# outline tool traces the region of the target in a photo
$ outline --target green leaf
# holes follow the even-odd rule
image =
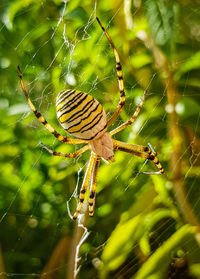
[[[155,43],[158,45],[162,46],[166,45],[169,47],[171,47],[175,40],[175,33],[174,29],[177,15],[176,6],[173,1],[169,1],[155,0],[147,0],[143,2],[145,2],[146,12],[147,19],[149,23],[149,27],[151,32],[154,37]]]
[[[200,277],[200,264],[195,264],[190,267],[190,271],[192,275],[198,278]]]
[[[143,54],[141,53],[142,54],[133,55],[131,58],[131,62],[134,67],[138,69],[139,68],[140,68],[152,62],[152,58],[148,55],[147,54]]]
[[[167,268],[170,263],[172,256],[176,252],[178,248],[184,246],[185,242],[189,240],[194,238],[194,234],[197,232],[197,228],[193,226],[187,225],[186,225],[182,227],[167,240],[164,244],[160,246],[157,250],[145,263],[134,277],[134,279],[154,278],[161,279],[165,278],[165,273]]]
[[[18,12],[22,9],[23,9],[31,4],[37,2],[34,0],[16,0],[18,1],[14,1],[9,7],[6,12],[3,16],[4,22],[8,29],[12,29],[13,27],[13,22],[14,18],[17,13]]]
[[[150,252],[149,238],[149,234],[152,228],[161,220],[165,218],[171,218],[175,219],[177,217],[177,213],[171,210],[162,208],[164,209],[159,209],[155,210],[147,215],[144,221],[144,234],[142,238],[140,240],[140,247],[142,251],[145,255],[149,255],[151,251]]]
[[[136,239],[136,233],[141,222],[141,216],[137,216],[123,223],[118,224],[118,225],[111,235],[106,245],[102,254],[102,259],[104,263],[104,268],[107,270],[114,270],[122,264],[126,258],[128,254],[132,248],[134,243]]]
[[[179,80],[183,74],[184,74],[190,71],[195,69],[199,69],[200,67],[200,51],[197,52],[183,63],[180,67],[178,71],[176,72],[175,76],[174,76],[176,80]]]
[[[180,117],[184,118],[188,118],[195,115],[198,115],[200,110],[200,105],[195,101],[191,98],[188,98],[186,97],[184,98],[176,104],[176,111],[180,116]]]

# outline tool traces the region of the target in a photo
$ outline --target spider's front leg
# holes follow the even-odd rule
[[[108,127],[114,122],[120,113],[125,103],[125,96],[124,83],[122,71],[122,67],[120,62],[120,58],[118,53],[108,33],[102,25],[99,19],[100,18],[96,18],[99,24],[108,40],[113,50],[115,57],[116,63],[116,67],[118,79],[118,85],[120,93],[120,100],[116,109],[116,110],[112,116],[108,121]]]
[[[22,75],[19,65],[18,66],[18,73],[20,80],[21,86],[28,103],[33,112],[38,120],[44,125],[46,129],[60,141],[65,143],[72,144],[80,144],[87,143],[89,142],[85,140],[68,138],[59,134],[46,120],[41,114],[42,113],[38,112],[36,108],[33,104],[28,95],[23,82]]]
[[[91,178],[93,168],[95,163],[96,163],[97,157],[94,153],[92,153],[90,158],[86,172],[84,178],[82,186],[80,191],[79,202],[77,206],[76,212],[75,213],[73,217],[74,220],[77,219],[77,218],[79,214],[85,198],[85,194],[89,183],[90,181],[90,176]]]
[[[133,124],[142,108],[144,102],[145,96],[146,98],[147,91],[144,91],[142,99],[140,103],[132,117],[127,121],[121,125],[110,132],[109,134],[112,136],[117,133],[124,129],[132,124]]]

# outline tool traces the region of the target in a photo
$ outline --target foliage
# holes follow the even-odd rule
[[[42,274],[42,278],[72,278],[69,271],[73,268],[71,261],[73,242],[76,237],[76,223],[69,218],[67,207],[67,200],[72,214],[76,206],[76,200],[71,197],[77,184],[80,188],[88,156],[87,152],[76,159],[65,159],[49,155],[38,145],[39,141],[59,152],[74,152],[74,147],[58,143],[41,125],[30,110],[21,90],[17,73],[17,63],[23,71],[23,79],[32,101],[59,133],[64,134],[56,119],[55,100],[57,93],[66,88],[75,88],[91,94],[102,103],[109,117],[114,112],[119,100],[118,86],[113,51],[94,18],[97,14],[107,29],[119,53],[122,61],[126,92],[126,104],[112,129],[131,117],[140,100],[145,88],[149,91],[143,107],[134,125],[120,133],[116,138],[126,142],[145,145],[149,142],[154,146],[166,172],[164,176],[139,174],[138,171],[155,171],[153,163],[144,163],[143,159],[119,152],[115,152],[115,162],[108,166],[102,162],[98,176],[95,216],[87,220],[89,236],[81,247],[80,278],[199,278],[200,253],[198,229],[200,214],[199,184],[200,180],[200,147],[199,111],[200,106],[199,89],[200,59],[199,44],[200,38],[198,1],[157,1],[153,0],[135,1],[89,1],[72,0],[66,3],[58,0],[40,2],[33,0],[13,0],[8,2],[3,0],[1,4],[0,47],[0,77],[1,81],[0,94],[0,174],[0,235],[4,269],[0,259],[0,272],[5,272],[5,277],[22,275],[22,278],[34,278],[46,270],[49,277]],[[58,242],[67,236],[66,248],[61,252]],[[54,258],[56,247],[61,253]]]

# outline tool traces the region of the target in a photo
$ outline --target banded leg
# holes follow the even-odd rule
[[[86,143],[89,141],[84,140],[74,139],[65,137],[56,132],[56,131],[45,119],[40,113],[41,112],[38,112],[28,96],[27,92],[26,92],[24,84],[22,79],[22,75],[19,65],[18,67],[18,73],[20,80],[21,86],[25,96],[28,102],[30,107],[34,113],[35,115],[38,119],[45,127],[48,131],[54,135],[59,141],[70,144],[79,144]]]
[[[113,135],[119,132],[124,129],[128,126],[132,124],[134,122],[138,115],[143,105],[144,101],[147,91],[144,91],[142,99],[139,106],[137,108],[134,114],[131,118],[131,119],[121,125],[115,129],[108,133],[111,135]]]
[[[152,148],[150,144],[149,143],[150,148],[148,147],[138,145],[134,145],[122,142],[115,140],[113,140],[114,148],[114,150],[117,150],[129,153],[140,157],[146,159],[153,161],[159,170],[158,172],[141,172],[144,174],[160,174],[164,173],[164,170],[158,158],[156,153]]]
[[[83,204],[85,198],[85,194],[88,186],[94,165],[96,161],[97,156],[93,153],[92,154],[90,158],[86,172],[84,178],[80,193],[79,199],[79,203],[78,203],[76,211],[73,217],[74,220],[77,219],[79,213]]]
[[[102,25],[99,19],[97,17],[96,19],[99,24],[107,38],[111,45],[113,49],[115,57],[116,63],[116,68],[118,77],[118,81],[120,94],[120,100],[119,102],[116,110],[112,117],[108,120],[108,127],[115,121],[122,109],[125,103],[125,98],[124,83],[122,71],[122,67],[120,61],[119,55],[112,41],[104,27]]]
[[[96,195],[96,187],[97,177],[97,173],[100,163],[100,158],[97,158],[93,171],[93,176],[92,183],[89,196],[89,216],[91,216],[91,218],[94,214],[95,199]]]
[[[40,142],[40,145],[45,149],[51,154],[55,156],[67,157],[68,158],[73,158],[77,157],[89,149],[89,146],[87,145],[78,150],[74,153],[66,154],[67,153],[56,152],[48,148],[47,146]]]

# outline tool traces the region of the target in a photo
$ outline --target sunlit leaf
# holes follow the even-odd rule
[[[13,20],[17,12],[18,12],[22,9],[23,9],[31,4],[37,2],[34,0],[17,0],[13,2],[9,5],[9,7],[4,15],[4,21],[8,29],[12,29],[13,27]]]
[[[175,79],[178,80],[182,77],[181,76],[188,72],[192,70],[199,69],[200,67],[200,51],[197,52],[184,62],[179,68],[175,75]]]
[[[185,241],[188,241],[188,239],[194,238],[194,234],[196,233],[197,229],[196,227],[193,227],[189,225],[186,225],[182,227],[167,240],[164,244],[159,247],[155,253],[151,256],[150,257],[134,277],[134,279],[152,278],[156,278],[160,279],[164,278],[166,273],[165,273],[167,268],[170,263],[172,255],[176,253],[177,249],[184,246]]]
[[[133,245],[135,241],[136,233],[139,227],[138,227],[141,221],[141,216],[137,216],[125,222],[121,223],[120,223],[115,229],[111,235],[106,245],[102,254],[102,261],[103,259],[105,269],[111,270],[115,269],[121,265],[123,263],[131,249],[133,249]]]

